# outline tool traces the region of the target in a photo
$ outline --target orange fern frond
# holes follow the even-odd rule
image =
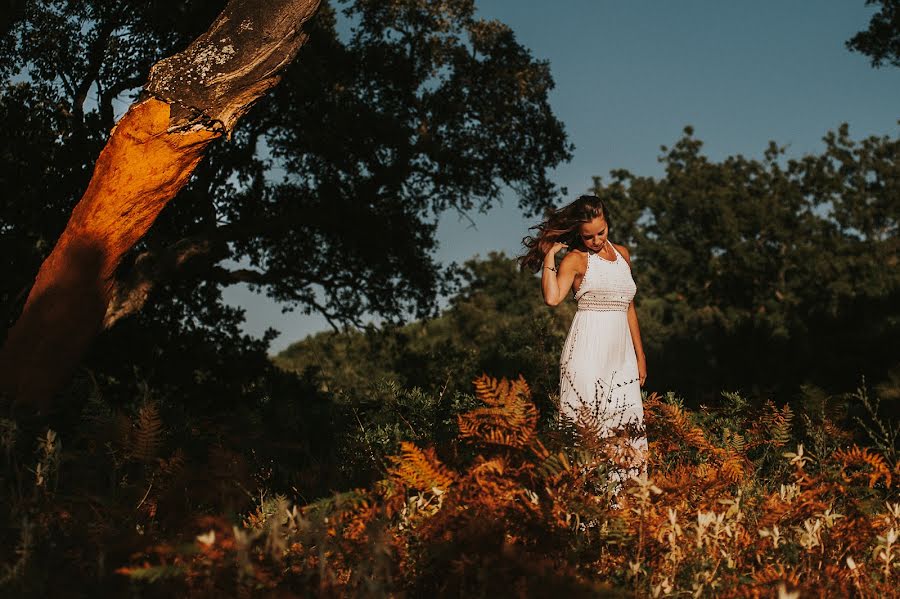
[[[654,406],[658,412],[659,425],[665,423],[665,430],[670,434],[680,439],[685,443],[697,449],[715,454],[717,448],[708,441],[702,428],[692,423],[684,409],[679,406],[666,403],[659,402]]]
[[[483,374],[473,381],[476,393],[476,397],[488,405],[498,405],[506,402],[510,396],[518,396],[524,399],[530,399],[531,395],[530,389],[522,374],[512,382],[505,378],[499,379]]]
[[[764,568],[752,574],[752,577],[755,582],[766,585],[783,582],[791,586],[795,587],[800,585],[800,579],[798,575],[795,571],[786,569],[782,564],[777,565],[767,564]]]
[[[489,405],[458,415],[458,424],[461,438],[467,438],[491,444],[507,446],[520,449],[529,445],[536,435],[538,416],[537,410],[531,400],[529,387],[521,376],[516,381],[499,380],[483,375],[474,381],[476,389],[476,396]]]
[[[861,448],[856,445],[848,449],[840,449],[834,452],[833,458],[841,464],[840,474],[845,482],[856,482],[867,478],[869,488],[873,488],[879,479],[883,478],[887,487],[890,488],[892,480],[891,470],[882,455],[875,453],[866,447]]]
[[[394,465],[389,470],[389,474],[396,480],[409,487],[419,490],[429,491],[435,488],[445,490],[455,483],[457,478],[456,474],[439,461],[433,447],[422,449],[407,441],[401,441],[401,454],[397,456],[389,456]]]
[[[743,479],[745,475],[745,459],[740,454],[730,454],[723,462],[720,468],[720,476],[729,482],[736,483]]]

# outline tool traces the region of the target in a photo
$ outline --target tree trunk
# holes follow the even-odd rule
[[[64,384],[103,324],[114,289],[114,274],[122,258],[147,231],[166,204],[183,188],[211,141],[229,132],[255,101],[278,82],[280,70],[291,61],[308,37],[302,28],[317,10],[321,0],[231,0],[209,29],[181,53],[158,62],[152,69],[141,97],[118,122],[99,157],[86,192],[72,212],[68,225],[40,269],[19,318],[10,330],[0,353],[0,389],[16,402],[45,405]]]

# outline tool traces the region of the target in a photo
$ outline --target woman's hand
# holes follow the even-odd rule
[[[646,360],[645,356],[642,355],[637,358],[638,373],[639,375],[640,386],[643,387],[647,377],[647,373]]]
[[[550,257],[554,256],[560,250],[568,247],[566,243],[560,242],[555,242],[547,252],[545,255],[545,257],[551,256]]]

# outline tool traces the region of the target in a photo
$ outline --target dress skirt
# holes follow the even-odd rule
[[[620,483],[632,474],[638,475],[643,471],[648,446],[643,427],[643,410],[636,356],[627,319],[627,312],[618,310],[578,310],[575,314],[560,356],[560,417],[577,422],[581,410],[590,415],[600,437],[607,437],[618,434],[627,436],[626,451],[629,466],[612,467],[611,478]]]

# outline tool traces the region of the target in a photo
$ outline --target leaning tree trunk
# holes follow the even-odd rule
[[[102,324],[114,289],[114,273],[122,258],[147,231],[163,208],[183,188],[212,140],[230,133],[237,121],[257,99],[278,82],[280,70],[294,58],[308,36],[302,28],[317,10],[321,0],[231,0],[207,32],[195,40],[185,51],[154,64],[140,98],[118,122],[99,157],[86,192],[72,212],[66,228],[40,268],[21,315],[9,332],[0,353],[0,389],[15,401],[43,405],[63,386]]]

